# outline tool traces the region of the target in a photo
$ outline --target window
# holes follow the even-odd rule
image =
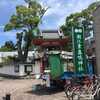
[[[27,73],[28,72],[32,72],[32,65],[25,65],[25,72]]]
[[[14,69],[16,73],[19,72],[19,64],[16,64],[14,68]]]

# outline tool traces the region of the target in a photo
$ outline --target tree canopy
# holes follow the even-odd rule
[[[63,32],[65,35],[70,37],[71,39],[72,37],[72,27],[77,26],[81,25],[80,24],[79,20],[80,21],[83,19],[82,23],[84,27],[85,31],[86,34],[89,30],[91,30],[92,27],[88,27],[88,25],[92,25],[93,17],[92,15],[94,10],[96,9],[96,4],[98,3],[94,3],[92,4],[86,9],[81,12],[72,14],[70,16],[66,17],[65,24],[61,26],[61,28]],[[68,51],[72,50],[72,42],[71,40],[68,46],[67,45],[67,49]]]
[[[23,5],[18,5],[16,8],[16,13],[12,15],[10,19],[8,24],[5,25],[4,31],[16,30],[20,30],[23,32],[17,33],[17,43],[18,53],[19,57],[18,55],[19,60],[25,62],[27,57],[29,48],[31,44],[31,42],[33,38],[34,31],[32,30],[38,29],[38,26],[41,21],[41,20],[47,9],[47,8],[42,7],[42,5],[36,0],[25,0],[25,1],[27,4],[27,6]],[[24,46],[24,50],[23,48]]]
[[[1,46],[0,51],[4,51],[2,52],[7,51],[12,51],[16,50],[15,43],[14,45],[13,41],[9,41],[11,40],[7,41],[4,43],[5,44]]]

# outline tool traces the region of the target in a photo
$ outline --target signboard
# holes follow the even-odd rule
[[[86,72],[86,58],[84,44],[84,31],[82,27],[77,27],[73,28],[73,43],[74,57],[74,62],[76,73],[85,74]]]

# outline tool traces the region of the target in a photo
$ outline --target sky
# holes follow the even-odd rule
[[[59,25],[60,27],[63,23],[64,24],[66,17],[73,13],[82,11],[82,10],[86,8],[92,3],[96,1],[97,0],[40,0],[40,2],[43,6],[47,6],[50,7],[45,14],[45,15],[42,20],[43,20],[41,25],[38,27],[42,30],[43,29],[59,29]],[[10,40],[14,41],[15,44],[16,40],[16,31],[12,31],[6,32],[3,31],[4,27],[9,21],[11,15],[15,13],[16,6],[19,5],[25,5],[25,4],[24,0],[0,0],[0,46],[4,44],[6,40],[7,41]]]

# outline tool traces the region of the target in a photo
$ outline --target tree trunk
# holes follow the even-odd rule
[[[22,35],[24,34],[20,33],[20,35],[18,32],[17,37],[17,43],[18,55],[18,61],[20,61],[21,62],[23,58],[21,44],[22,46]]]
[[[31,40],[29,38],[27,42],[26,40],[26,44],[24,50],[23,58],[23,62],[27,62],[28,53],[30,44],[31,44]]]
[[[23,58],[23,62],[27,62],[28,52],[28,48],[29,48],[28,44],[27,44],[24,51]]]

